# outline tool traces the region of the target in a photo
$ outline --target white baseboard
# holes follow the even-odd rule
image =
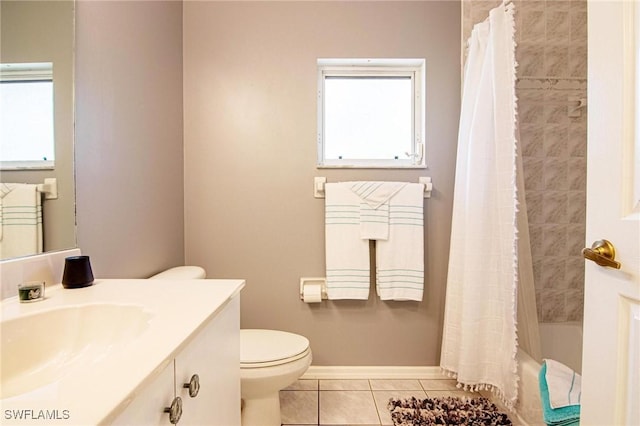
[[[436,366],[319,366],[311,365],[301,379],[332,379],[336,380],[341,379],[448,379],[449,377],[442,373],[440,367]]]

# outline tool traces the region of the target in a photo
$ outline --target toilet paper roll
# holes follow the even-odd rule
[[[322,301],[322,288],[321,284],[305,284],[303,288],[303,301],[306,303],[318,303]]]

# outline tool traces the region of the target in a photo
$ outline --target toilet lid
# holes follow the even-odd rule
[[[266,363],[273,364],[283,360],[288,360],[292,358],[297,358],[308,350],[309,346],[309,342],[307,338],[296,334],[282,331],[257,329],[240,329],[240,358],[241,364],[257,364]]]

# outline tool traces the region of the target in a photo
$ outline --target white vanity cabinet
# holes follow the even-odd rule
[[[174,361],[172,360],[143,390],[141,394],[137,396],[113,422],[112,425],[170,425],[168,414],[164,412],[164,407],[157,407],[163,404],[170,405],[175,396],[175,388]]]
[[[175,358],[175,371],[177,394],[183,400],[183,412],[178,425],[214,425],[227,426],[240,425],[241,398],[240,393],[240,346],[239,323],[239,297],[235,297],[213,321],[199,333],[198,337]],[[195,373],[199,378],[199,390],[196,397],[190,397],[188,384]]]
[[[182,412],[177,425],[214,425],[227,426],[240,425],[239,316],[239,295],[231,299],[196,335],[177,355],[141,392],[115,419],[114,425],[170,425],[169,414],[164,412],[165,407],[169,407],[175,398],[180,397],[182,404]],[[197,395],[190,397],[189,383],[193,380],[192,393],[198,388]]]

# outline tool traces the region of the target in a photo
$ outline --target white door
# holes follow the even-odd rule
[[[588,130],[587,239],[588,246],[597,240],[608,239],[616,249],[615,259],[621,263],[620,269],[599,265],[592,261],[586,263],[582,406],[581,411],[581,425],[609,425],[640,424],[640,154],[639,114],[640,74],[637,30],[640,26],[640,5],[635,0],[589,1],[588,16],[588,95],[589,99]]]

